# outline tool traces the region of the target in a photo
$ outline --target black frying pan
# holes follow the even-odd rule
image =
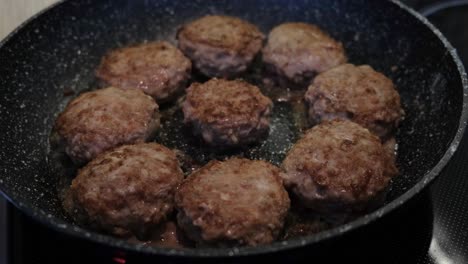
[[[34,17],[0,43],[0,134],[0,155],[1,165],[0,188],[5,197],[25,213],[55,229],[68,234],[111,246],[139,252],[173,257],[214,256],[247,256],[274,253],[315,245],[365,226],[386,215],[412,198],[430,183],[441,171],[455,152],[463,133],[467,118],[468,85],[463,67],[454,50],[440,32],[423,18],[396,1],[341,0],[327,1],[315,0],[286,3],[282,1],[216,1],[73,0],[60,3]],[[50,171],[47,158],[49,151],[48,138],[56,116],[72,96],[96,86],[94,71],[101,57],[110,49],[148,40],[167,39],[173,42],[177,28],[188,21],[207,14],[226,14],[241,17],[257,25],[266,33],[274,26],[284,21],[303,21],[317,24],[344,43],[350,62],[357,64],[369,64],[391,78],[399,89],[407,116],[400,128],[397,137],[399,148],[398,165],[401,173],[393,182],[386,204],[377,210],[344,225],[309,236],[263,246],[225,249],[169,249],[146,247],[88,230],[72,224],[61,208],[56,189],[58,180]],[[250,155],[254,158],[265,158],[275,163],[279,163],[285,150],[293,142],[285,143],[274,150],[276,139],[294,141],[297,131],[289,126],[291,118],[280,106],[277,115],[277,125],[285,127],[277,134],[272,134],[272,144]],[[177,138],[159,138],[174,147],[181,147]]]

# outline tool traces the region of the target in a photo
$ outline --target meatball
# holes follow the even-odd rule
[[[296,195],[303,206],[312,209],[324,216],[332,218],[364,211],[372,208],[382,202],[385,197],[389,182],[398,172],[391,154],[382,144],[378,137],[359,125],[347,120],[324,121],[324,122],[307,131],[288,153],[282,165],[286,173],[284,179],[286,187]]]
[[[269,129],[270,116],[272,107],[272,101],[263,95],[257,87],[241,80],[235,80],[229,81],[221,79],[212,79],[202,84],[198,83],[193,83],[187,90],[187,95],[185,100],[182,105],[182,109],[184,114],[184,122],[193,126],[193,132],[197,135],[201,135],[205,142],[214,146],[238,146],[255,142],[268,133]]]
[[[262,52],[264,63],[277,74],[290,80],[296,83],[301,83],[306,81],[313,77],[316,73],[320,73],[343,63],[347,60],[342,44],[332,38],[315,25],[303,23],[285,23],[276,27],[269,32],[267,43]]]
[[[97,77],[101,79],[108,84],[117,87],[127,89],[140,89],[152,97],[159,103],[170,100],[183,91],[187,84],[191,71],[191,61],[183,55],[181,51],[169,43],[164,41],[141,44],[136,46],[123,48],[112,51],[103,58],[96,72]]]
[[[327,120],[339,118],[349,119],[367,128],[384,140],[390,137],[398,125],[404,113],[401,106],[400,97],[392,81],[380,73],[375,71],[369,65],[355,66],[351,64],[344,64],[323,73],[317,76],[309,87],[305,95],[305,99],[309,106],[309,117],[312,122],[318,123],[323,120]]]
[[[158,106],[151,97],[147,96],[141,90],[125,90],[112,87],[84,93],[71,101],[57,119],[55,125],[55,131],[58,135],[60,144],[64,146],[65,151],[74,162],[78,164],[84,163],[92,159],[102,152],[120,145],[132,143],[143,142],[149,139],[154,133],[159,126],[159,115]]]
[[[239,74],[245,71],[256,55],[261,49],[264,36],[257,27],[249,23],[238,18],[226,16],[205,16],[183,26],[178,32],[177,36],[179,48],[191,59],[195,67],[203,74],[209,77],[221,77],[228,78]]]
[[[174,205],[174,194],[178,185],[184,178],[175,155],[172,151],[161,145],[154,143],[140,143],[135,145],[126,145],[104,153],[100,155],[80,170],[77,176],[73,181],[65,199],[64,207],[69,214],[79,222],[88,224],[94,228],[101,229],[115,235],[126,236],[133,234],[142,238],[164,220],[173,209]]]
[[[218,161],[212,161],[186,178],[180,186],[175,196],[176,206],[178,211],[177,218],[178,224],[185,232],[187,236],[201,245],[220,246],[255,245],[269,243],[276,239],[283,227],[285,218],[290,206],[289,196],[283,186],[280,175],[280,169],[264,161],[255,161],[237,158],[233,158],[222,162]]]

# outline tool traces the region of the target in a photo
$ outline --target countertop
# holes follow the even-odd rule
[[[0,39],[2,39],[8,35],[12,31],[23,22],[30,17],[46,7],[58,1],[59,0],[0,0]]]

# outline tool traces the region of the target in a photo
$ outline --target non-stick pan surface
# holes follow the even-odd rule
[[[59,4],[33,18],[9,36],[0,46],[0,158],[1,162],[0,189],[9,200],[23,211],[51,227],[69,234],[113,246],[142,252],[173,256],[236,256],[266,253],[313,244],[365,225],[385,215],[414,196],[438,175],[456,150],[466,125],[468,93],[466,75],[455,51],[441,34],[423,18],[399,3],[389,1],[345,0],[323,1],[319,0],[286,2],[282,1],[175,1],[71,0]],[[56,117],[68,101],[79,93],[96,87],[94,71],[101,58],[109,49],[150,40],[165,39],[174,42],[175,32],[180,25],[206,14],[226,14],[241,17],[257,25],[265,34],[277,24],[288,21],[302,21],[317,24],[344,44],[351,64],[369,64],[391,78],[399,89],[406,114],[397,136],[399,148],[398,163],[400,174],[393,182],[386,204],[377,210],[347,224],[313,235],[263,246],[225,249],[163,249],[130,244],[125,241],[91,231],[72,224],[62,210],[56,189],[57,181],[48,168],[49,135]],[[297,129],[290,129],[292,117],[279,105],[275,125],[278,129],[270,133],[270,144],[248,156],[279,162],[287,149],[297,136]],[[177,147],[186,138],[165,141]],[[276,149],[275,142],[291,140]]]

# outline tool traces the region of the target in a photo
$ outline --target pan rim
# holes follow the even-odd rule
[[[362,216],[355,220],[340,226],[311,235],[254,247],[238,247],[223,249],[212,248],[204,249],[193,249],[189,248],[183,249],[158,248],[141,245],[132,244],[124,240],[72,225],[65,221],[49,214],[38,208],[34,208],[23,202],[14,193],[6,193],[3,182],[0,182],[0,193],[11,203],[25,214],[56,231],[78,238],[105,245],[139,253],[143,253],[171,257],[238,257],[260,255],[289,250],[324,241],[346,232],[360,228],[390,213],[417,194],[436,178],[446,166],[458,148],[464,134],[468,118],[468,81],[465,69],[455,49],[437,28],[423,16],[398,0],[390,0],[391,4],[394,4],[417,19],[432,31],[446,48],[457,67],[463,88],[463,104],[457,131],[443,156],[433,168],[423,176],[419,182],[396,199],[371,213]],[[28,19],[0,41],[0,49],[14,36],[29,23],[50,10],[64,4],[68,0],[60,0],[42,10]]]

